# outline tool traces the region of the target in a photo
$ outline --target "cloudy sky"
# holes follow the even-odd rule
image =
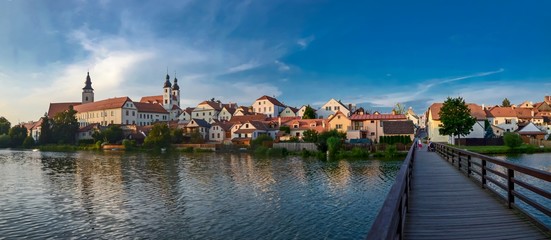
[[[182,91],[184,107],[194,106],[200,101],[213,98],[248,106],[261,95],[273,95],[287,104],[299,107],[304,104],[320,105],[331,98],[358,104],[369,109],[385,109],[400,102],[422,113],[430,103],[443,101],[447,96],[462,96],[469,102],[484,104],[499,104],[505,96],[515,104],[525,100],[540,101],[551,93],[551,1],[438,1],[329,1],[321,0],[219,1],[213,0],[147,1],[72,0],[68,1],[0,0],[0,113],[13,123],[38,119],[47,109],[50,102],[80,101],[87,70],[91,74],[96,100],[127,95],[137,102],[141,96],[160,95],[166,73],[178,77]]]

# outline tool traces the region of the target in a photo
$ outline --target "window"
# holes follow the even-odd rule
[[[126,110],[126,116],[129,116],[129,112],[130,111]]]
[[[135,112],[133,110],[132,112],[132,116],[135,116]]]
[[[268,111],[272,111],[272,108],[270,106]]]
[[[371,132],[371,136],[374,136],[376,134],[373,132]]]
[[[336,129],[342,129],[343,125],[342,127],[342,124],[336,124]]]
[[[166,100],[164,100],[165,104],[168,104],[168,100],[164,99]]]
[[[196,116],[199,116],[199,113],[196,113]]]
[[[128,125],[129,124],[129,120],[126,120],[126,124]]]
[[[330,106],[326,106],[325,109],[326,111],[330,111],[331,109],[331,107]]]
[[[370,123],[374,123],[374,120],[371,120]]]
[[[217,133],[217,138],[220,138],[220,133]]]
[[[300,126],[298,124],[294,124],[293,127],[294,128],[298,128]]]
[[[165,89],[165,93],[168,93],[168,89]]]
[[[505,124],[511,124],[512,120],[511,122],[511,119],[505,119]]]
[[[212,132],[212,138],[216,137],[215,136],[214,132],[213,134]]]
[[[339,119],[342,117],[339,115],[336,117]]]
[[[249,124],[246,124],[245,127],[248,128],[249,126]]]
[[[205,113],[203,111],[202,115],[205,116]]]
[[[495,120],[495,125],[498,125],[498,120]]]

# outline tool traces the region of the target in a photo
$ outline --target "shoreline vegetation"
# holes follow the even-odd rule
[[[513,148],[508,147],[503,145],[499,146],[456,146],[450,145],[459,149],[463,149],[481,154],[521,154],[528,153],[526,154],[535,153],[540,153],[551,152],[551,148],[547,147],[541,147],[533,145],[527,144],[522,144],[521,146]]]

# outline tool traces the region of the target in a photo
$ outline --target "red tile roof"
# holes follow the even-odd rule
[[[401,114],[362,114],[364,115],[358,114],[354,114],[350,116],[349,119],[354,121],[355,120],[394,120],[407,119],[405,115]]]
[[[280,106],[285,107],[285,105],[283,104],[275,98],[267,96],[268,95],[265,95],[261,97],[256,100],[256,101],[263,100],[267,100],[273,104],[277,106]]]
[[[156,113],[167,114],[169,113],[159,104],[153,103],[135,102],[134,103],[134,104],[138,110],[138,112]]]
[[[238,116],[234,116],[231,118],[229,122],[234,123],[242,123],[250,121],[254,121],[257,120],[262,121],[266,119],[266,116],[262,114],[258,114],[260,115],[250,115]]]
[[[51,118],[52,118],[57,114],[61,112],[65,111],[69,109],[69,106],[73,106],[74,107],[81,104],[81,102],[68,102],[64,103],[50,103],[49,109],[48,112],[48,117]]]
[[[74,109],[78,112],[83,112],[94,111],[110,109],[122,108],[127,101],[132,101],[130,98],[126,97],[120,97],[116,98],[112,98],[95,102],[88,103],[79,105],[74,107]]]
[[[157,103],[162,104],[163,102],[163,96],[161,95],[158,95],[154,96],[146,96],[141,98],[140,102],[145,103]]]
[[[471,112],[471,116],[476,117],[478,121],[479,120],[483,120],[487,119],[486,114],[486,113],[480,105],[470,103],[466,105],[469,107],[469,108]],[[441,109],[443,105],[443,103],[433,103],[429,108],[430,113],[431,111],[432,116],[432,120],[440,120],[440,116],[439,114]]]
[[[488,110],[486,110],[486,112],[487,116],[492,117],[517,117],[517,112],[511,107],[493,107]]]

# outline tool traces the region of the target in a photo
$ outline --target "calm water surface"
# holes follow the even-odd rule
[[[172,239],[364,239],[393,181],[402,161],[386,161],[370,160],[327,162],[296,157],[273,159],[256,159],[248,155],[210,154],[180,155],[149,155],[144,153],[130,154],[114,152],[97,153],[93,152],[61,153],[0,150],[0,239],[38,238],[121,239],[127,238]]]
[[[551,173],[551,153],[539,153],[535,154],[521,154],[497,156],[496,157],[503,160],[537,169]],[[547,192],[551,192],[551,182],[544,181],[516,172],[515,177],[534,186],[538,187],[547,191]],[[551,218],[521,201],[517,199],[516,204],[529,212],[533,215],[540,221],[551,228]],[[551,209],[551,200],[537,195],[531,191],[523,188],[519,186],[514,189],[518,191],[522,194],[528,196],[540,204],[550,209]],[[498,169],[502,172],[506,173],[506,169],[498,166],[494,166],[492,167]],[[506,192],[496,187],[494,188],[503,194],[503,196],[506,196]],[[505,180],[500,179],[503,184]]]

